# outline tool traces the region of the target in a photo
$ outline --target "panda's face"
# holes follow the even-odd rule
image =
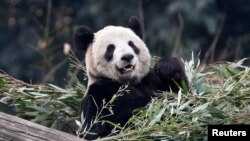
[[[150,55],[148,49],[145,44],[133,31],[128,28],[116,26],[108,26],[94,34],[94,39],[92,43],[87,51],[86,58],[86,63],[88,74],[89,76],[100,77],[105,77],[110,78],[117,81],[124,82],[130,82],[134,83],[138,82],[148,73],[151,56]]]

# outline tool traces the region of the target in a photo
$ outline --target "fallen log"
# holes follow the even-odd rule
[[[17,117],[0,112],[0,140],[22,141],[35,141],[33,140],[42,141],[82,141],[84,140],[75,136],[58,130],[50,128],[31,122]]]

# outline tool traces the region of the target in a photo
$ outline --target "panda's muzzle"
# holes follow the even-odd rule
[[[117,66],[117,68],[120,73],[123,74],[129,73],[134,71],[135,67],[134,65],[128,64],[130,65],[126,65],[126,66],[122,68],[118,68]]]
[[[134,55],[132,54],[127,54],[123,56],[122,56],[121,60],[125,62],[130,62],[134,59]]]

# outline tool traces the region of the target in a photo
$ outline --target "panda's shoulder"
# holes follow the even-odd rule
[[[111,96],[116,93],[121,86],[122,85],[118,82],[114,81],[110,79],[104,78],[99,78],[99,79],[88,87],[88,91],[87,93],[90,97],[90,95],[94,97],[102,98]]]

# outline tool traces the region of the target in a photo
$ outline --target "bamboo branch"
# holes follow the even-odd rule
[[[16,90],[22,87],[33,88],[33,89],[29,91],[32,91],[36,92],[53,93],[61,93],[61,92],[57,90],[50,87],[45,86],[41,85],[32,85],[24,82],[20,80],[18,80],[12,77],[6,73],[4,71],[0,70],[0,80],[3,81],[3,86],[0,85],[0,94],[6,92],[7,92],[12,89],[15,89]]]
[[[44,83],[42,84],[44,84],[49,81],[50,78],[55,74],[57,70],[61,68],[66,62],[67,64],[67,59],[65,59],[60,62],[55,66],[51,69],[50,70],[46,75],[44,78],[42,82]]]
[[[46,19],[45,32],[45,39],[48,39],[49,37],[49,31],[51,16],[52,4],[52,0],[48,0],[48,7]]]
[[[138,10],[140,21],[141,19],[142,32],[145,33],[145,29],[144,18],[143,3],[143,0],[138,0]],[[143,41],[145,41],[145,34],[143,34],[143,38],[142,36]]]
[[[172,57],[176,57],[178,55],[182,56],[182,52],[180,48],[181,38],[184,28],[184,20],[182,15],[180,11],[178,13],[178,18],[179,24],[177,34],[175,40],[174,46],[171,54]]]
[[[209,64],[210,63],[214,61],[214,55],[216,46],[220,36],[224,27],[226,16],[225,14],[222,19],[222,21],[218,31],[217,32],[209,48],[206,52],[202,62],[202,64],[204,64],[208,61],[206,60],[209,60]]]
[[[227,38],[225,47],[223,48],[222,52],[221,52],[219,57],[218,58],[219,61],[223,61],[226,60],[229,48],[230,48],[232,41],[232,37],[231,36]]]

